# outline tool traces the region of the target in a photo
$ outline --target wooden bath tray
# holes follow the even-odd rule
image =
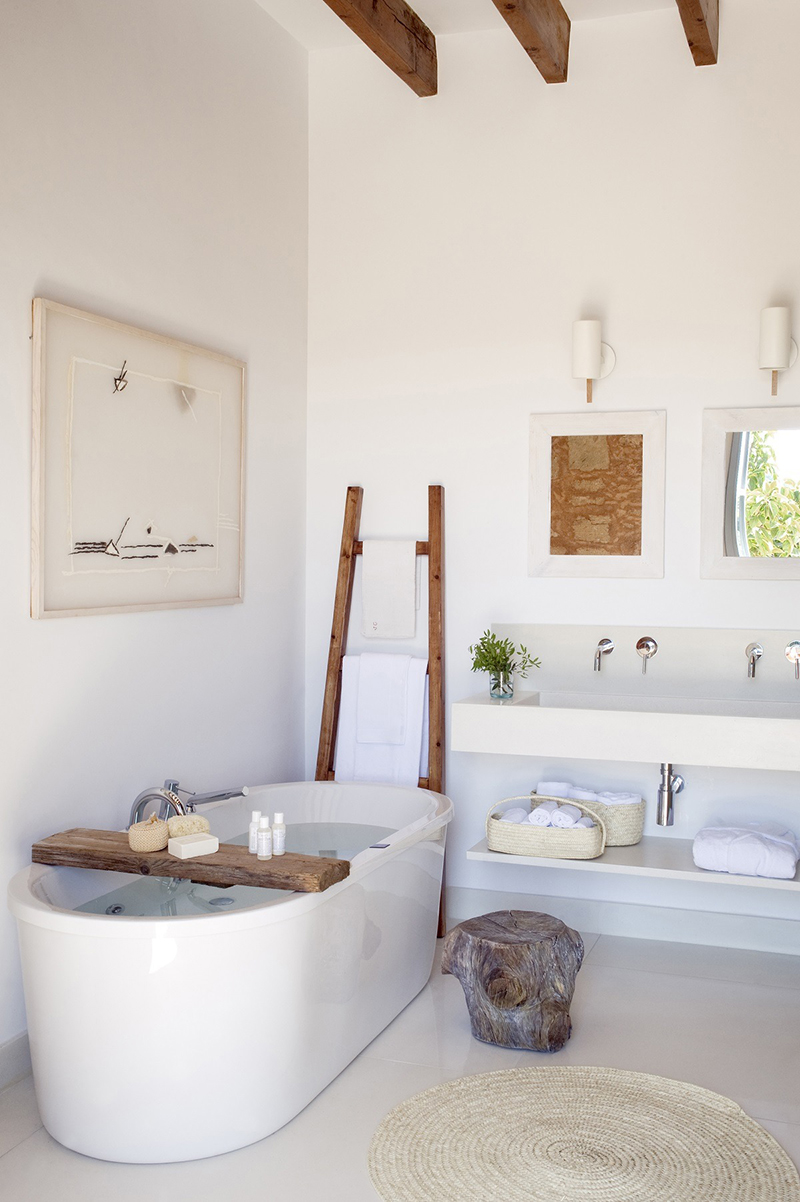
[[[129,848],[127,832],[75,828],[40,840],[32,846],[32,862],[41,864],[113,871],[140,875],[188,879],[195,882],[224,888],[239,885],[307,892],[322,892],[347,877],[350,871],[350,861],[290,853],[261,862],[242,845],[221,844],[216,853],[194,859],[182,860],[168,854],[166,850],[155,852],[135,852]]]

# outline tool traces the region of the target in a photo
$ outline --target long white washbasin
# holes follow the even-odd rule
[[[511,702],[492,702],[487,693],[453,704],[451,744],[453,750],[547,757],[725,767],[800,771],[800,703],[568,692],[517,693]]]

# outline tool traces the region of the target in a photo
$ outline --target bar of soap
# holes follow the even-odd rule
[[[174,838],[191,834],[208,832],[210,828],[209,820],[204,817],[195,814],[175,815],[167,820],[169,838]]]
[[[217,837],[206,833],[195,833],[169,838],[168,849],[169,854],[181,859],[189,859],[216,853],[219,848],[219,841]]]

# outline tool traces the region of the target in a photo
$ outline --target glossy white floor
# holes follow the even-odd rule
[[[165,1166],[125,1166],[94,1161],[62,1149],[41,1127],[30,1077],[0,1092],[0,1197],[19,1202],[106,1202],[132,1202],[146,1196],[151,1202],[215,1202],[228,1196],[244,1202],[278,1199],[299,1202],[325,1197],[330,1202],[376,1202],[366,1169],[366,1153],[373,1131],[384,1114],[401,1100],[438,1083],[467,1074],[523,1065],[580,1064],[622,1067],[694,1082],[733,1098],[772,1133],[800,1164],[800,958],[695,946],[586,935],[587,956],[578,979],[572,1013],[575,1030],[565,1050],[554,1056],[512,1052],[480,1044],[471,1038],[461,990],[454,978],[440,976],[437,963],[429,985],[383,1034],[295,1120],[267,1140],[235,1153],[205,1161]],[[181,1122],[181,1097],[160,1095],[155,1065],[153,1105],[162,1108],[164,1123]],[[225,1097],[208,1097],[208,1107],[225,1108]],[[231,1067],[230,1090],[236,1089],[235,1065]]]

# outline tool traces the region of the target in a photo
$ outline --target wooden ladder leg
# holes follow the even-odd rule
[[[345,649],[351,607],[355,570],[355,544],[358,538],[363,495],[361,486],[349,486],[347,492],[327,668],[315,780],[333,780],[335,747],[341,692],[341,667]]]
[[[429,611],[428,650],[429,660],[429,758],[428,774],[429,788],[440,793],[444,791],[445,712],[444,701],[444,573],[443,569],[444,541],[444,487],[432,484],[429,488],[428,521],[428,569]],[[439,916],[438,934],[441,938],[446,931],[444,880],[443,876]]]

